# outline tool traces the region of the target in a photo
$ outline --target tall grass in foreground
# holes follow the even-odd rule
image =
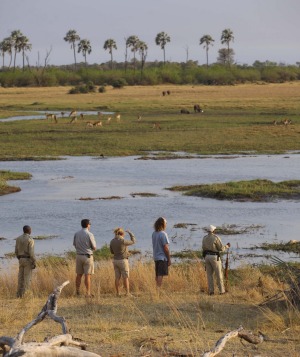
[[[239,355],[253,356],[253,353],[265,356],[299,356],[300,312],[288,301],[275,303],[271,305],[259,306],[262,301],[288,288],[277,273],[271,269],[263,269],[246,266],[230,272],[230,288],[228,294],[211,296],[207,295],[206,273],[202,261],[196,259],[190,262],[173,264],[170,269],[170,276],[164,279],[161,291],[157,292],[154,279],[154,262],[130,259],[131,266],[130,279],[131,291],[136,298],[115,297],[113,264],[110,260],[96,262],[95,274],[92,278],[93,299],[79,298],[75,296],[75,260],[51,257],[40,261],[33,277],[32,290],[22,299],[16,299],[17,269],[1,273],[0,278],[1,289],[0,294],[0,335],[13,336],[27,323],[37,316],[53,288],[69,279],[71,283],[64,288],[58,302],[58,314],[65,317],[73,335],[88,343],[88,349],[106,357],[114,355],[133,356],[162,356],[174,351],[181,355],[200,356],[206,350],[210,349],[220,337],[230,330],[235,329],[241,325],[255,333],[259,330],[266,334],[272,341],[265,342],[258,346],[258,351],[254,351],[252,345],[241,345],[238,339],[229,341],[221,355],[232,356],[233,351],[239,351]],[[41,341],[46,337],[61,333],[61,326],[47,319],[26,333],[26,341],[35,340]],[[84,295],[84,285],[82,291]]]

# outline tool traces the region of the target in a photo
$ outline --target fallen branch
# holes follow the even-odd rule
[[[68,334],[68,330],[65,318],[56,315],[58,306],[57,303],[59,297],[62,290],[70,281],[66,281],[55,289],[48,297],[48,300],[36,318],[25,326],[19,333],[16,338],[12,338],[4,336],[0,337],[0,346],[4,352],[2,357],[15,357],[19,356],[28,357],[61,357],[65,356],[70,357],[101,357],[94,353],[85,351],[87,345],[85,343],[74,340],[70,334]],[[63,335],[59,335],[52,338],[47,341],[40,343],[35,342],[23,343],[23,339],[26,332],[35,325],[44,320],[47,315],[56,322],[60,323],[62,326]],[[80,347],[81,350],[69,346],[73,346]]]
[[[238,336],[242,339],[246,340],[248,342],[253,344],[257,344],[262,343],[264,339],[262,334],[261,333],[257,336],[253,335],[252,332],[248,331],[248,332],[243,330],[243,327],[239,327],[238,329],[229,332],[222,337],[216,342],[215,347],[210,350],[210,351],[206,352],[201,356],[204,357],[213,357],[220,353],[223,349],[224,348],[226,343],[231,339]]]

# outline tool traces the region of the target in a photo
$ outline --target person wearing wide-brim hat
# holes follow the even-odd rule
[[[214,273],[216,276],[217,284],[220,294],[224,294],[225,290],[223,278],[222,265],[220,257],[220,252],[221,252],[230,247],[230,243],[228,243],[224,246],[221,240],[215,233],[216,227],[210,224],[206,229],[209,233],[203,237],[202,245],[203,255],[205,260],[205,264],[207,276],[208,286],[208,291],[209,295],[214,295]]]

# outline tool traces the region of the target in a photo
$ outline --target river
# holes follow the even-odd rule
[[[300,179],[300,155],[295,153],[283,155],[274,155],[206,156],[191,159],[157,160],[141,160],[137,157],[96,158],[90,157],[65,157],[61,160],[49,161],[9,161],[0,163],[0,170],[22,171],[32,173],[32,179],[27,181],[11,181],[10,184],[20,186],[22,191],[0,197],[1,222],[0,237],[6,238],[0,241],[0,257],[4,258],[5,254],[14,251],[15,238],[22,233],[22,225],[29,224],[32,228],[32,236],[52,236],[52,239],[36,240],[35,246],[37,255],[50,254],[63,255],[66,251],[73,250],[72,243],[74,233],[80,229],[81,218],[89,218],[92,222],[91,230],[95,236],[98,247],[110,242],[113,237],[113,230],[117,225],[133,231],[137,239],[135,248],[141,250],[142,254],[151,256],[151,237],[154,221],[160,216],[166,217],[171,251],[180,251],[184,249],[200,249],[205,226],[212,224],[216,226],[235,225],[241,229],[253,226],[259,227],[242,234],[221,237],[223,243],[231,242],[232,256],[237,256],[240,264],[263,260],[262,257],[251,258],[241,257],[254,252],[248,249],[264,242],[286,242],[292,239],[299,240],[300,220],[300,202],[293,200],[279,200],[275,202],[236,202],[184,196],[180,193],[171,192],[165,188],[175,185],[224,182],[241,180],[266,179],[277,181]],[[284,259],[299,261],[299,256],[295,254],[279,254]],[[155,197],[144,197],[136,193],[155,193]],[[186,228],[175,228],[178,223],[187,223]],[[111,196],[119,196],[121,199],[105,199]],[[255,254],[266,254],[260,250],[256,250]],[[80,198],[91,198],[88,200],[80,200]]]

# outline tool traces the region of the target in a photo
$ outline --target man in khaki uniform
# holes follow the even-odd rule
[[[220,256],[220,252],[221,252],[230,247],[230,243],[227,243],[224,247],[220,239],[214,232],[217,227],[210,225],[207,229],[208,233],[203,239],[202,243],[203,255],[205,259],[205,265],[207,274],[208,286],[208,291],[209,295],[214,295],[214,272],[217,280],[218,289],[220,294],[225,294],[225,289],[223,279],[222,265]]]
[[[15,253],[19,261],[18,286],[17,297],[23,297],[25,291],[29,289],[31,281],[32,274],[32,270],[36,268],[36,261],[34,251],[34,240],[30,237],[31,231],[31,227],[26,224],[23,228],[23,235],[19,236],[16,240]]]

